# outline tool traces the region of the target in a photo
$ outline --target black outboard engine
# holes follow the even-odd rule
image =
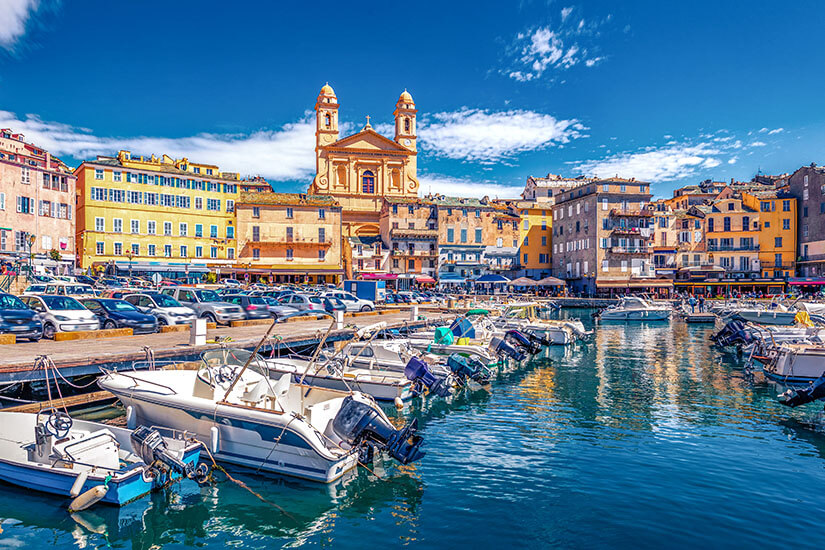
[[[814,381],[806,388],[797,390],[789,389],[778,397],[780,403],[792,408],[815,401],[819,399],[825,399],[825,374],[824,374]]]
[[[711,336],[711,340],[721,347],[740,345],[746,345],[752,342],[753,338],[751,334],[746,329],[744,324],[739,320],[731,320],[721,329],[715,334]]]
[[[481,384],[486,384],[490,381],[492,374],[489,368],[476,358],[462,356],[458,354],[451,354],[446,362],[457,382],[462,385],[469,379]]]
[[[525,359],[526,355],[509,343],[504,339],[495,336],[491,338],[489,348],[500,357],[505,356],[510,358],[517,362],[519,362]]]
[[[427,363],[417,357],[411,357],[404,369],[405,376],[412,382],[416,393],[422,393],[426,387],[429,392],[444,398],[449,395],[451,389],[449,384],[445,378],[439,377],[432,373]]]
[[[132,432],[130,437],[133,450],[148,466],[158,462],[166,466],[173,471],[195,481],[200,484],[206,483],[208,475],[208,467],[204,464],[196,465],[192,463],[184,463],[170,453],[164,440],[158,431],[144,426],[140,426]]]
[[[416,435],[418,419],[414,419],[402,429],[396,430],[388,423],[370,403],[360,400],[351,394],[345,398],[339,411],[333,420],[333,430],[342,439],[353,447],[365,446],[369,451],[366,455],[366,460],[372,460],[372,449],[384,450],[402,464],[408,464],[421,458],[426,454],[419,449],[423,442],[421,436]]]
[[[541,344],[534,340],[524,333],[518,330],[513,329],[505,332],[505,338],[508,342],[527,354],[534,355],[541,351]]]
[[[537,343],[542,346],[548,347],[552,345],[552,342],[543,336],[539,335],[532,331],[524,331],[524,334],[533,342]]]

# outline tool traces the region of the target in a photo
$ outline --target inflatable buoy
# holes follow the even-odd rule
[[[404,405],[403,402],[403,401],[400,397],[396,396],[394,400],[395,407],[398,409],[402,409]]]
[[[88,477],[88,471],[82,471],[77,477],[74,483],[71,488],[70,493],[70,497],[77,497],[80,493],[82,489],[85,484]]]
[[[69,512],[72,513],[84,510],[92,506],[104,498],[107,492],[108,488],[106,485],[97,485],[75,498],[70,505]]]

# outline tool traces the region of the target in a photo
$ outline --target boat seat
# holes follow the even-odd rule
[[[273,384],[270,383],[267,387],[266,397],[272,401],[274,409],[276,403],[282,410],[286,410],[286,404],[287,398],[291,384],[292,375],[289,373],[285,373]]]
[[[268,393],[269,385],[265,379],[261,379],[256,383],[247,387],[247,388],[240,398],[243,403],[252,406],[259,404]]]
[[[53,451],[54,455],[64,461],[67,465],[73,462],[113,470],[119,470],[119,445],[113,433],[107,429],[101,429],[78,438],[74,438],[55,444]]]

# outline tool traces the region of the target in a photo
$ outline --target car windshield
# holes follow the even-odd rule
[[[195,292],[201,302],[220,302],[221,300],[220,296],[214,291],[210,290],[197,290]]]
[[[91,294],[92,292],[91,288],[85,285],[75,285],[71,286],[66,286],[66,294],[71,295],[76,295]]]
[[[45,290],[45,285],[32,285],[27,288],[25,292],[30,293],[43,293]]]
[[[178,301],[171,297],[164,294],[161,294],[153,296],[154,301],[157,303],[158,307],[182,307]]]
[[[0,295],[0,309],[7,310],[25,310],[29,308],[19,299],[15,296],[8,294]]]
[[[104,302],[105,307],[110,310],[124,312],[133,312],[137,311],[134,305],[128,302],[120,300],[111,300]]]
[[[249,302],[249,303],[257,305],[262,305],[266,303],[263,299],[263,298],[256,296],[251,296],[248,298]]]
[[[309,301],[313,303],[320,304],[322,303],[322,300],[318,297],[317,297],[314,296],[309,298]]]
[[[83,310],[85,309],[78,301],[73,298],[65,296],[43,296],[42,298],[49,310]]]

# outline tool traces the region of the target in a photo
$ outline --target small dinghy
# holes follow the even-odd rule
[[[121,506],[185,476],[203,483],[208,472],[205,465],[198,466],[201,444],[180,434],[163,437],[157,430],[144,427],[130,430],[72,418],[66,414],[52,410],[35,414],[0,411],[0,479],[13,485],[74,499],[69,507],[71,511],[83,510],[98,502]]]

